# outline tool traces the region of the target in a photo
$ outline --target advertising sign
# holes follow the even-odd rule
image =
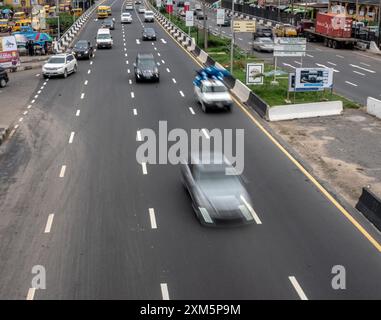
[[[156,6],[157,8],[161,8],[162,4],[162,1],[160,0],[156,0]]]
[[[187,28],[188,27],[193,27],[194,25],[194,17],[193,10],[188,10],[187,12],[186,10],[186,15],[185,20]]]
[[[305,56],[306,50],[306,39],[304,38],[297,38],[281,37],[277,37],[275,38],[274,39],[274,56],[293,57],[298,57]]]
[[[184,5],[184,11],[186,12],[190,10],[190,2],[185,2]]]
[[[247,63],[246,68],[246,84],[249,85],[261,85],[263,84],[263,80],[264,64],[262,63]]]
[[[217,16],[216,21],[217,19],[217,25],[223,25],[225,22],[225,10],[223,9],[217,9]]]
[[[20,65],[19,55],[18,53],[16,39],[14,36],[7,36],[3,37],[0,37],[0,65],[4,68],[8,68],[15,67],[19,65]]]
[[[245,20],[234,20],[233,23],[233,31],[236,32],[247,32],[254,33],[256,30],[256,26],[255,21]]]
[[[166,11],[168,14],[172,14],[173,12],[173,1],[171,0],[166,0]]]
[[[333,86],[333,68],[296,68],[295,73],[295,91],[317,91],[325,89],[331,89]]]

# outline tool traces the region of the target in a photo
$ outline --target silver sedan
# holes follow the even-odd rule
[[[253,49],[257,51],[273,52],[274,50],[274,43],[272,39],[267,37],[262,37],[254,40],[253,45]]]

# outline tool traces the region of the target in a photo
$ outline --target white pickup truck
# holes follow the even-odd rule
[[[224,84],[219,80],[212,80],[202,80],[199,86],[194,85],[194,90],[196,98],[201,105],[202,109],[205,113],[212,109],[224,109],[230,112],[232,104],[232,99],[230,94],[228,90]]]

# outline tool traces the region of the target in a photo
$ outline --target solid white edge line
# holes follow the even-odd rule
[[[67,165],[62,165],[60,172],[59,177],[62,178],[65,176],[66,166]]]
[[[303,290],[294,276],[290,276],[288,277],[291,283],[298,294],[301,300],[308,300],[308,299]]]
[[[34,300],[35,288],[29,288],[27,295],[26,300]]]
[[[49,214],[46,225],[44,232],[45,233],[50,233],[51,228],[53,221],[54,217],[54,213],[50,214]]]
[[[157,225],[155,216],[155,212],[153,208],[149,208],[149,212],[150,218],[151,228],[153,229],[157,229]]]
[[[162,299],[165,300],[170,300],[169,296],[167,283],[162,283],[160,284],[162,295]]]

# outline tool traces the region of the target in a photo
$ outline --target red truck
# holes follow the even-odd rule
[[[316,18],[315,27],[304,29],[304,33],[306,36],[308,41],[318,41],[323,42],[328,47],[336,49],[344,47],[354,48],[353,47],[356,43],[356,39],[351,37],[352,29],[352,18],[343,14],[325,13],[318,13]]]

